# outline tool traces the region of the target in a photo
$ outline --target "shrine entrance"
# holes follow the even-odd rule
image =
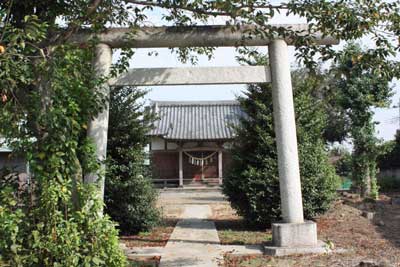
[[[184,155],[183,158],[183,177],[193,178],[193,180],[199,182],[209,178],[218,178],[218,151],[187,151],[183,150]]]
[[[271,25],[276,29],[280,29],[268,36],[264,34],[256,35],[257,29],[249,27],[211,26],[169,27],[154,27],[138,29],[132,37],[131,29],[110,29],[96,36],[99,43],[96,47],[94,69],[99,77],[108,76],[111,70],[112,58],[112,48],[133,47],[131,48],[192,47],[254,46],[268,46],[269,60],[269,66],[226,67],[214,68],[172,68],[134,69],[98,87],[99,92],[109,95],[110,86],[177,85],[226,84],[272,83],[272,89],[274,120],[278,157],[281,205],[283,222],[272,224],[273,246],[269,246],[264,249],[267,254],[289,254],[306,252],[320,246],[317,240],[317,230],[314,222],[304,220],[301,187],[293,97],[288,49],[288,45],[294,45],[296,41],[296,36],[306,35],[311,37],[314,45],[331,45],[339,43],[334,38],[316,33],[309,33],[308,25]],[[104,110],[89,123],[88,136],[92,138],[97,148],[97,156],[100,161],[104,161],[106,157],[108,121],[108,105]],[[94,36],[85,32],[74,36],[74,42],[80,44],[90,41]],[[85,176],[85,182],[97,182],[99,178],[104,190],[104,180],[99,173],[90,173]],[[183,185],[183,171],[179,172],[179,184]],[[295,35],[286,34],[295,31]]]

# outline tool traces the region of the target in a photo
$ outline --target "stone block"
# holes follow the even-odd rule
[[[373,220],[375,215],[375,213],[373,212],[363,211],[362,214],[362,216],[368,219],[369,220]]]
[[[315,222],[310,221],[306,221],[302,223],[276,223],[272,224],[272,242],[274,246],[281,247],[292,247],[317,246],[318,242],[317,237],[317,227]]]
[[[330,250],[324,242],[320,241],[318,241],[317,245],[313,246],[307,246],[285,247],[280,247],[272,245],[273,244],[264,246],[264,253],[265,255],[274,256],[278,256],[276,257],[283,256],[293,255],[304,254],[320,254],[332,252]]]

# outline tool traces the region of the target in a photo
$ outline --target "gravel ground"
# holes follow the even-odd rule
[[[389,196],[383,194],[378,202],[366,203],[354,196],[347,196],[342,198],[334,204],[330,211],[316,219],[318,225],[319,239],[330,242],[335,248],[343,248],[348,251],[344,253],[335,253],[320,255],[308,255],[277,258],[265,256],[254,256],[234,257],[226,254],[224,266],[234,267],[235,266],[294,266],[298,267],[321,266],[369,266],[373,267],[400,266],[400,205],[392,205]],[[362,215],[363,211],[375,212],[375,216],[373,220],[369,220]],[[360,265],[361,262],[368,263],[368,265]]]
[[[318,225],[319,239],[327,241],[336,248],[343,248],[348,251],[344,253],[335,253],[320,255],[308,255],[277,258],[275,257],[249,255],[240,257],[227,254],[221,266],[254,266],[294,266],[298,267],[329,266],[373,266],[377,267],[392,266],[400,267],[400,205],[392,204],[391,198],[400,197],[400,193],[393,193],[389,195],[381,195],[379,201],[373,202],[362,201],[356,195],[346,194],[331,207],[330,211],[315,219]],[[188,204],[209,204],[213,211],[213,220],[222,223],[221,228],[225,227],[226,243],[234,242],[239,243],[259,243],[257,231],[268,236],[269,230],[262,230],[246,229],[246,225],[241,223],[242,219],[233,211],[220,191],[214,190],[198,191],[178,190],[161,190],[158,203],[163,212],[164,217],[168,219],[176,219],[182,211],[183,205]],[[362,216],[363,211],[375,212],[374,218],[370,220]],[[250,230],[254,238],[249,240],[248,234],[240,234]],[[359,265],[361,261],[370,263],[366,265]],[[160,230],[161,239],[166,239]],[[225,241],[223,236],[221,240],[221,230],[220,236],[221,242]],[[157,240],[157,234],[152,236]],[[234,229],[230,229],[232,224]]]

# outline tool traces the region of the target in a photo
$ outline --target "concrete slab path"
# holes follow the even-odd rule
[[[201,189],[172,189],[162,190],[160,194],[160,205],[167,214],[172,215],[179,220],[165,247],[148,247],[124,248],[126,255],[132,259],[136,258],[152,256],[161,256],[160,266],[165,267],[185,266],[212,267],[217,267],[219,263],[222,263],[224,254],[227,253],[238,255],[259,254],[263,254],[263,247],[259,245],[221,245],[215,225],[213,221],[209,220],[212,216],[211,205],[227,203],[220,189]]]
[[[189,266],[194,267],[218,267],[218,262],[222,260],[220,242],[214,222],[206,220],[211,216],[212,212],[209,205],[185,205],[185,208],[181,217],[181,219],[177,224],[166,246],[163,251],[160,264],[161,267]]]

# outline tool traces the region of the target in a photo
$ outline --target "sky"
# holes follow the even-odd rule
[[[205,85],[197,86],[164,86],[144,87],[150,92],[146,95],[148,100],[181,101],[206,100],[232,100],[243,93],[246,89],[246,85]],[[169,67],[187,67],[192,65],[190,63],[186,64],[181,63],[174,54],[171,54],[170,49],[137,49],[135,56],[130,60],[130,68],[146,68]],[[399,127],[399,108],[385,108],[383,109],[375,109],[375,114],[374,119],[378,124],[376,127],[378,137],[384,140],[390,140],[394,139],[395,132]],[[196,67],[209,66],[238,66],[239,64],[235,59],[235,48],[217,48],[214,53],[213,57],[210,61],[207,57],[200,57]],[[305,23],[304,19],[292,16],[286,17],[283,13],[273,18],[272,23]],[[160,11],[155,10],[149,17],[148,25],[157,26],[162,25]],[[400,97],[400,83],[396,81],[392,84],[394,95],[392,98],[392,105],[398,105]],[[295,52],[293,47],[289,47],[289,57],[292,65],[297,64],[294,55]],[[210,21],[210,24],[224,24],[220,21]],[[153,55],[149,56],[150,52],[156,52],[157,56]],[[260,50],[266,52],[266,48],[262,47]],[[365,40],[366,44],[369,41]]]

